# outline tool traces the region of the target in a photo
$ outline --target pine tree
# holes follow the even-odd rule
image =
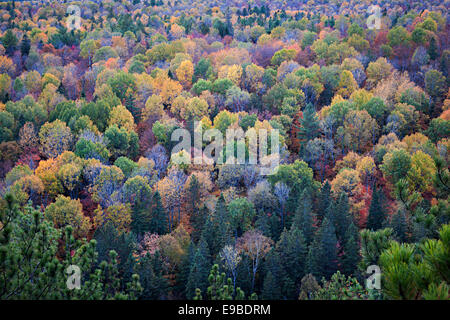
[[[193,242],[196,243],[200,240],[201,234],[201,229],[202,231],[206,221],[209,210],[206,206],[203,205],[203,206],[195,211],[190,217],[190,221],[191,225],[196,232],[192,232],[191,237]]]
[[[53,223],[45,219],[43,213],[27,205],[24,209],[19,208],[13,196],[8,194],[0,202],[0,273],[8,276],[0,278],[0,300],[23,299],[135,299],[139,296],[142,289],[139,282],[139,277],[136,273],[130,277],[131,281],[126,283],[120,277],[118,255],[114,250],[110,250],[105,259],[97,266],[96,240],[88,242],[75,241],[71,226],[66,227],[64,233],[54,227]],[[79,290],[69,290],[67,283],[70,273],[68,267],[72,265],[78,266],[83,272]],[[20,268],[16,264],[20,260]]]
[[[301,300],[313,300],[316,292],[321,288],[319,284],[317,282],[314,276],[310,273],[306,275],[301,279],[301,285],[299,297],[298,299]]]
[[[385,218],[385,210],[383,204],[383,196],[382,191],[375,188],[373,192],[372,200],[370,205],[368,218],[367,221],[367,229],[375,231],[382,228]]]

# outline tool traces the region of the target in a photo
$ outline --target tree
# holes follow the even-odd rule
[[[306,245],[310,245],[314,239],[316,231],[316,226],[315,215],[312,209],[312,201],[311,196],[309,190],[306,189],[302,194],[300,198],[299,204],[292,222],[291,228],[298,228],[302,233],[304,237]]]
[[[348,227],[345,236],[345,241],[343,247],[342,266],[342,271],[344,275],[350,276],[354,276],[357,269],[358,264],[360,260],[360,256],[359,251],[360,249],[358,241],[359,240],[359,236],[357,228],[352,222]]]
[[[443,75],[442,72],[435,70],[429,70],[425,75],[425,88],[429,95],[436,101],[442,97],[442,96],[446,91],[446,79]]]
[[[328,217],[325,217],[312,245],[310,246],[307,260],[309,265],[308,266],[309,272],[319,277],[324,277],[329,280],[333,274],[338,270],[337,240],[334,226]]]
[[[15,50],[15,48],[16,44],[17,46],[18,40],[16,36],[11,29],[8,29],[5,33],[3,37],[1,39],[3,46],[8,54],[9,55],[11,55]]]
[[[119,204],[115,204],[110,206],[103,211],[100,206],[95,210],[95,214],[94,221],[96,227],[99,228],[107,223],[111,223],[114,227],[120,233],[129,231],[130,224],[132,220],[131,217],[131,209],[129,205]]]
[[[386,228],[375,231],[371,231],[366,229],[360,230],[361,252],[361,262],[359,266],[361,271],[365,272],[370,265],[379,265],[379,258],[383,251],[389,248],[392,237],[393,230],[390,228]]]
[[[392,184],[396,184],[400,179],[405,178],[407,174],[411,167],[411,158],[409,154],[403,149],[398,149],[386,154],[383,158],[383,163],[380,167],[384,175],[390,180]]]
[[[139,283],[139,276],[133,275],[130,283],[125,283],[117,277],[117,254],[112,250],[107,261],[103,261],[96,268],[97,260],[96,244],[94,240],[84,244],[76,242],[72,234],[72,227],[66,227],[64,232],[54,228],[53,223],[45,219],[43,213],[28,206],[22,210],[18,209],[13,197],[9,194],[1,201],[0,220],[0,237],[2,241],[0,248],[0,273],[8,274],[8,278],[2,279],[0,287],[0,296],[2,300],[19,299],[135,299],[140,295],[141,287]],[[67,283],[67,268],[71,265],[76,265],[83,271],[84,279],[80,290],[69,290]],[[35,285],[30,285],[30,279],[39,279]],[[20,269],[17,265],[16,261],[20,261]],[[57,249],[64,248],[62,253]]]
[[[439,239],[427,239],[424,243],[420,244],[421,254],[418,254],[414,244],[403,244],[393,241],[387,249],[380,255],[380,262],[383,272],[383,291],[390,299],[402,299],[409,300],[428,299],[432,300],[441,299],[448,299],[449,291],[448,282],[450,278],[449,270],[447,266],[450,261],[450,245],[449,241],[450,229],[450,225],[442,225],[442,227],[439,232]]]
[[[372,200],[370,205],[368,218],[367,221],[367,229],[374,231],[381,229],[384,224],[386,217],[384,205],[383,198],[382,190],[375,188],[372,195]]]
[[[184,60],[179,66],[176,70],[176,74],[178,79],[182,85],[186,88],[190,87],[192,82],[192,78],[194,74],[194,67],[191,61],[189,60]]]
[[[353,92],[358,89],[358,85],[355,80],[352,73],[350,71],[344,70],[341,74],[338,86],[338,89],[337,94],[341,95],[344,99],[350,97]]]
[[[188,299],[192,299],[195,297],[197,287],[202,292],[206,291],[208,284],[208,276],[207,272],[210,270],[211,266],[209,255],[208,246],[204,240],[200,240],[193,258],[193,263],[190,269],[188,280],[186,287],[186,295]]]
[[[153,204],[151,214],[150,227],[150,232],[155,233],[162,235],[168,232],[167,218],[167,214],[166,214],[163,206],[161,200],[161,198],[158,191],[156,191],[153,196],[152,200]]]
[[[300,154],[303,155],[305,151],[304,151],[308,142],[308,141],[312,140],[317,137],[318,137],[319,133],[319,123],[314,106],[312,104],[308,104],[303,112],[303,116],[300,120],[300,125],[298,128],[298,139],[300,140],[301,144]]]
[[[128,131],[123,127],[119,129],[116,125],[112,125],[106,130],[104,135],[106,139],[108,149],[111,153],[113,159],[116,159],[121,156],[127,156],[134,159],[137,154],[138,150],[138,138],[137,134],[133,131]]]
[[[301,285],[300,289],[299,300],[312,300],[319,289],[321,289],[320,285],[317,282],[314,276],[310,273],[306,275],[301,279]]]
[[[231,226],[234,231],[235,237],[236,239],[244,233],[250,226],[253,219],[255,215],[255,210],[253,204],[246,199],[248,198],[238,198],[231,201],[228,205],[228,210],[230,218],[230,222]]]
[[[280,260],[280,264],[282,265],[283,269],[285,281],[284,285],[285,293],[288,299],[293,299],[299,296],[299,285],[300,281],[306,272],[307,250],[306,242],[301,230],[294,225],[289,229],[291,230],[284,229],[277,244],[275,249],[278,253]]]
[[[41,128],[39,132],[39,136],[41,143],[42,150],[45,155],[50,158],[54,158],[63,152],[69,149],[71,145],[73,137],[70,128],[63,122],[59,120],[55,120],[54,122],[49,123],[45,123]]]
[[[270,238],[265,237],[260,231],[256,230],[251,230],[244,233],[242,237],[238,239],[237,248],[243,252],[250,257],[252,264],[252,281],[251,290],[254,291],[255,280],[256,274],[264,258],[271,249],[273,242]]]
[[[231,235],[231,228],[229,220],[229,215],[228,210],[223,194],[221,194],[218,199],[216,203],[214,213],[209,215],[206,219],[202,232],[201,238],[205,240],[212,256],[215,257],[219,252],[226,244],[230,242]]]
[[[82,238],[86,237],[91,227],[91,223],[88,217],[84,217],[82,210],[82,206],[80,200],[73,200],[69,198],[62,195],[59,195],[56,199],[56,201],[48,206],[45,211],[45,217],[50,221],[54,223],[55,227],[64,229],[67,225],[73,227],[74,235],[78,238]]]
[[[278,200],[280,204],[281,208],[281,214],[282,228],[284,228],[284,224],[285,206],[287,201],[289,197],[290,189],[287,185],[282,182],[277,182],[274,187],[274,193]]]
[[[331,277],[330,281],[323,281],[322,286],[319,290],[317,290],[314,296],[314,299],[319,300],[358,300],[362,299],[366,300],[369,298],[369,294],[358,282],[356,278],[346,277],[338,271]]]

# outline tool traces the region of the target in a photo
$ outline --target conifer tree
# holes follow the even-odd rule
[[[399,210],[392,218],[390,227],[393,229],[394,237],[395,239],[401,243],[407,242],[408,238],[407,235],[408,227],[406,217],[404,210]]]
[[[315,108],[310,102],[303,111],[303,115],[300,120],[300,124],[298,127],[298,138],[301,144],[300,155],[304,155],[307,142],[311,140],[319,136],[319,120],[316,113]]]
[[[214,258],[224,246],[229,242],[231,238],[231,234],[229,224],[227,207],[222,193],[216,204],[214,214],[207,216],[206,222],[202,231],[202,237],[206,242],[211,254]]]
[[[299,288],[296,286],[300,284],[301,279],[305,274],[305,264],[307,252],[307,247],[302,233],[300,229],[293,225],[289,231],[284,230],[276,246],[276,250],[285,274],[285,285],[286,293],[289,299],[297,298],[299,293]]]
[[[190,270],[187,284],[186,289],[186,297],[189,299],[193,299],[196,293],[196,289],[199,288],[201,292],[205,292],[207,288],[208,284],[208,271],[211,267],[211,265],[208,247],[205,241],[202,238],[198,244]]]
[[[360,260],[358,238],[358,231],[355,225],[352,222],[349,226],[345,235],[345,241],[343,249],[343,253],[341,261],[342,271],[344,275],[350,276],[355,275],[355,271],[357,270],[357,266]]]
[[[158,191],[156,191],[153,197],[152,202],[152,207],[150,225],[150,233],[156,233],[162,235],[168,233],[168,222],[167,215],[164,208],[162,204],[160,195]]]
[[[383,204],[383,196],[382,191],[375,188],[373,194],[371,204],[369,209],[369,213],[367,221],[367,229],[375,231],[381,229],[383,225],[385,218],[385,210]]]
[[[316,230],[315,223],[315,216],[312,210],[312,202],[310,192],[306,189],[302,194],[300,202],[295,215],[293,221],[291,228],[297,228],[303,233],[305,240],[307,246],[313,241]]]
[[[317,202],[317,211],[316,211],[318,219],[319,219],[321,223],[329,206],[332,200],[331,195],[331,186],[327,179],[321,188]]]
[[[71,226],[66,227],[64,234],[53,226],[52,222],[45,219],[42,212],[34,209],[30,206],[20,209],[12,195],[8,194],[0,201],[0,273],[9,276],[0,278],[0,300],[19,299],[137,299],[142,289],[138,274],[132,274],[130,283],[125,283],[119,278],[118,255],[114,250],[110,250],[106,258],[96,267],[97,263],[96,240],[83,243],[74,239]],[[80,289],[76,290],[68,289],[69,276],[75,274],[67,268],[72,265],[79,266],[81,273]],[[20,268],[16,264],[20,262]]]
[[[334,217],[334,224],[336,232],[337,239],[343,244],[344,242],[345,234],[348,228],[353,221],[352,217],[351,217],[348,199],[346,193],[342,192],[337,200],[332,213]]]
[[[308,269],[310,273],[319,278],[325,277],[328,280],[338,269],[338,263],[337,240],[334,226],[327,216],[325,217],[321,227],[320,228],[313,243],[311,244],[309,253],[308,254]]]

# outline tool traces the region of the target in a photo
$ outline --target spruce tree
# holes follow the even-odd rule
[[[282,287],[285,281],[286,275],[283,271],[279,255],[277,251],[273,249],[267,254],[266,259],[264,266],[265,275],[264,277],[262,295],[262,299],[269,300],[278,300],[282,298]]]
[[[383,204],[383,196],[382,191],[375,188],[373,192],[372,200],[370,205],[368,218],[367,221],[367,229],[375,231],[381,229],[383,225],[385,218],[385,210]]]
[[[404,210],[400,210],[394,215],[393,216],[391,222],[391,227],[393,231],[394,238],[398,241],[402,243],[407,242],[408,238],[407,234],[408,228],[406,217]]]
[[[310,102],[303,111],[303,115],[300,121],[300,126],[298,126],[298,134],[297,136],[300,141],[301,145],[300,151],[300,155],[303,156],[305,151],[306,145],[309,141],[314,139],[314,138],[318,137],[319,133],[319,120],[316,113],[315,108]]]
[[[329,206],[332,201],[331,194],[331,186],[327,179],[321,188],[317,202],[317,211],[316,209],[317,216],[320,222],[322,221]]]
[[[211,267],[211,265],[208,247],[205,241],[201,239],[198,244],[193,260],[193,263],[190,269],[188,280],[186,287],[186,296],[188,299],[192,299],[195,297],[196,289],[199,288],[201,292],[205,292],[207,288],[208,284],[208,271]]]
[[[311,196],[309,190],[305,190],[302,194],[300,202],[295,214],[291,228],[295,227],[301,231],[304,236],[305,241],[308,246],[313,241],[316,230],[315,223],[315,216],[312,210],[312,201]]]
[[[153,197],[152,202],[152,208],[150,224],[150,233],[156,233],[162,235],[168,232],[168,218],[162,203],[160,195],[158,191],[156,191]]]
[[[295,286],[300,283],[301,278],[305,275],[305,264],[307,253],[307,246],[301,230],[293,225],[289,231],[285,229],[282,234],[276,246],[276,251],[278,254],[280,262],[283,267],[283,274],[284,272],[286,294],[289,299],[293,299],[298,297],[298,290],[300,289]]]
[[[352,222],[347,229],[345,237],[345,241],[343,249],[344,253],[341,260],[342,270],[345,275],[349,276],[353,275],[354,276],[357,269],[357,266],[360,260],[358,238],[358,231],[355,225]]]
[[[345,234],[350,224],[353,223],[353,218],[351,217],[350,208],[348,200],[346,193],[342,192],[337,200],[332,213],[334,217],[334,224],[336,232],[337,239],[343,244],[344,242]]]
[[[215,257],[224,246],[230,241],[231,237],[231,232],[229,226],[228,212],[225,200],[222,194],[221,194],[216,204],[214,214],[207,216],[206,222],[202,231],[202,237],[206,242],[212,256]]]
[[[308,271],[318,278],[324,277],[329,280],[333,274],[338,270],[338,263],[337,240],[334,226],[327,216],[325,218],[316,236],[316,238],[310,247],[310,250],[308,254]]]
[[[189,200],[188,205],[189,213],[192,215],[196,212],[198,208],[198,204],[200,201],[200,187],[197,176],[193,174],[187,189],[187,197]]]
[[[428,53],[430,57],[431,60],[435,60],[439,56],[438,52],[438,48],[436,42],[436,40],[434,36],[431,36],[429,44]]]

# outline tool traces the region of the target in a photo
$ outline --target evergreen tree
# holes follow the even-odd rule
[[[273,249],[266,257],[266,260],[264,265],[265,273],[263,284],[262,299],[267,300],[278,300],[282,298],[282,288],[285,281],[285,276],[286,276],[283,272],[282,267],[280,262],[280,258],[277,251]]]
[[[350,276],[355,275],[355,271],[357,270],[357,266],[360,260],[358,240],[358,231],[355,225],[351,223],[348,228],[345,237],[344,249],[344,253],[341,260],[342,270],[343,274]]]
[[[94,235],[96,241],[99,261],[107,261],[111,250],[113,250],[118,254],[119,260],[118,270],[120,274],[126,281],[130,281],[134,266],[134,262],[133,253],[136,246],[136,242],[134,234],[125,232],[120,233],[113,225],[111,222],[108,222],[97,229]]]
[[[435,37],[433,35],[430,39],[428,50],[428,55],[429,55],[431,60],[434,60],[439,57],[438,49]]]
[[[117,253],[113,250],[108,253],[103,261],[96,268],[97,262],[96,241],[92,240],[84,244],[74,239],[71,226],[67,226],[64,233],[54,227],[52,222],[45,219],[43,213],[27,205],[23,210],[19,208],[12,195],[8,194],[0,202],[0,273],[8,276],[0,278],[0,300],[23,299],[135,299],[139,296],[142,289],[139,282],[139,275],[133,274],[129,283],[125,283],[119,278],[118,259]],[[72,265],[78,266],[83,275],[79,290],[69,290],[67,283],[73,273],[68,267]]]
[[[353,223],[353,218],[351,217],[348,199],[347,195],[343,191],[339,196],[333,209],[334,227],[335,227],[337,239],[343,244],[344,242],[345,234],[350,224]]]
[[[311,140],[319,136],[319,120],[316,113],[315,107],[310,103],[304,109],[302,118],[300,120],[300,126],[298,126],[298,138],[301,144],[300,155],[304,155],[307,142]]]
[[[280,300],[281,298],[281,289],[279,283],[275,278],[271,271],[269,271],[266,275],[264,279],[264,282],[262,294],[262,299],[265,300]]]
[[[192,242],[196,243],[200,240],[201,234],[201,229],[202,231],[205,224],[209,210],[206,206],[203,205],[203,206],[195,211],[190,217],[190,221],[191,225],[195,231],[191,233]]]
[[[164,299],[167,295],[169,287],[169,283],[165,276],[164,268],[160,253],[158,251],[152,256],[148,254],[137,263],[135,270],[139,274],[141,286],[143,287],[143,291],[140,299],[157,300]]]
[[[325,215],[326,211],[329,207],[332,201],[331,194],[331,186],[327,179],[321,188],[319,196],[317,200],[317,209],[316,213],[319,220],[322,221]]]
[[[337,240],[334,225],[326,216],[318,232],[314,241],[311,245],[308,255],[308,271],[318,278],[324,277],[329,280],[333,274],[338,270],[338,263]]]
[[[406,217],[404,210],[399,210],[392,218],[390,227],[393,229],[393,234],[395,239],[401,243],[407,242],[408,238],[407,234],[408,228]]]
[[[28,56],[30,49],[30,41],[27,35],[28,34],[25,34],[22,39],[20,46],[20,48],[22,56]]]
[[[316,230],[315,223],[315,216],[312,210],[312,202],[310,193],[307,189],[302,194],[301,199],[295,215],[293,221],[291,228],[298,228],[302,233],[304,235],[305,241],[308,246],[313,241]]]
[[[202,231],[202,237],[206,242],[212,256],[215,257],[224,246],[230,241],[231,237],[231,233],[229,225],[228,212],[226,204],[222,193],[216,204],[214,214],[207,216],[206,222]]]
[[[367,229],[375,231],[382,228],[385,218],[385,210],[383,204],[383,196],[382,191],[375,188],[373,192],[372,200],[370,205],[368,218],[367,221]]]
[[[183,257],[179,269],[179,273],[176,280],[175,291],[181,294],[181,298],[186,299],[186,290],[190,272],[191,266],[193,265],[195,253],[196,253],[196,248],[193,242],[191,241],[187,249],[187,253]]]
[[[11,55],[13,53],[18,42],[18,40],[16,36],[12,31],[11,29],[8,29],[5,34],[1,39],[1,41],[5,49],[7,54]]]
[[[190,212],[192,216],[198,209],[198,204],[200,201],[200,187],[197,176],[193,174],[187,189],[187,198],[189,199],[188,206],[189,212]]]
[[[298,297],[299,289],[296,285],[299,285],[301,279],[305,274],[305,264],[307,252],[307,247],[302,233],[299,228],[293,225],[289,231],[284,230],[276,246],[276,251],[278,255],[285,274],[285,283],[286,295],[288,299],[294,299]]]
[[[152,207],[150,223],[150,233],[156,233],[162,235],[168,233],[168,222],[167,215],[164,208],[162,204],[160,195],[158,191],[156,191],[153,197],[152,202]]]
[[[208,284],[208,271],[211,267],[210,257],[208,247],[206,242],[202,238],[197,247],[190,270],[188,280],[186,287],[186,297],[189,299],[193,299],[196,293],[196,289],[199,288],[201,292],[205,292],[207,288]]]

